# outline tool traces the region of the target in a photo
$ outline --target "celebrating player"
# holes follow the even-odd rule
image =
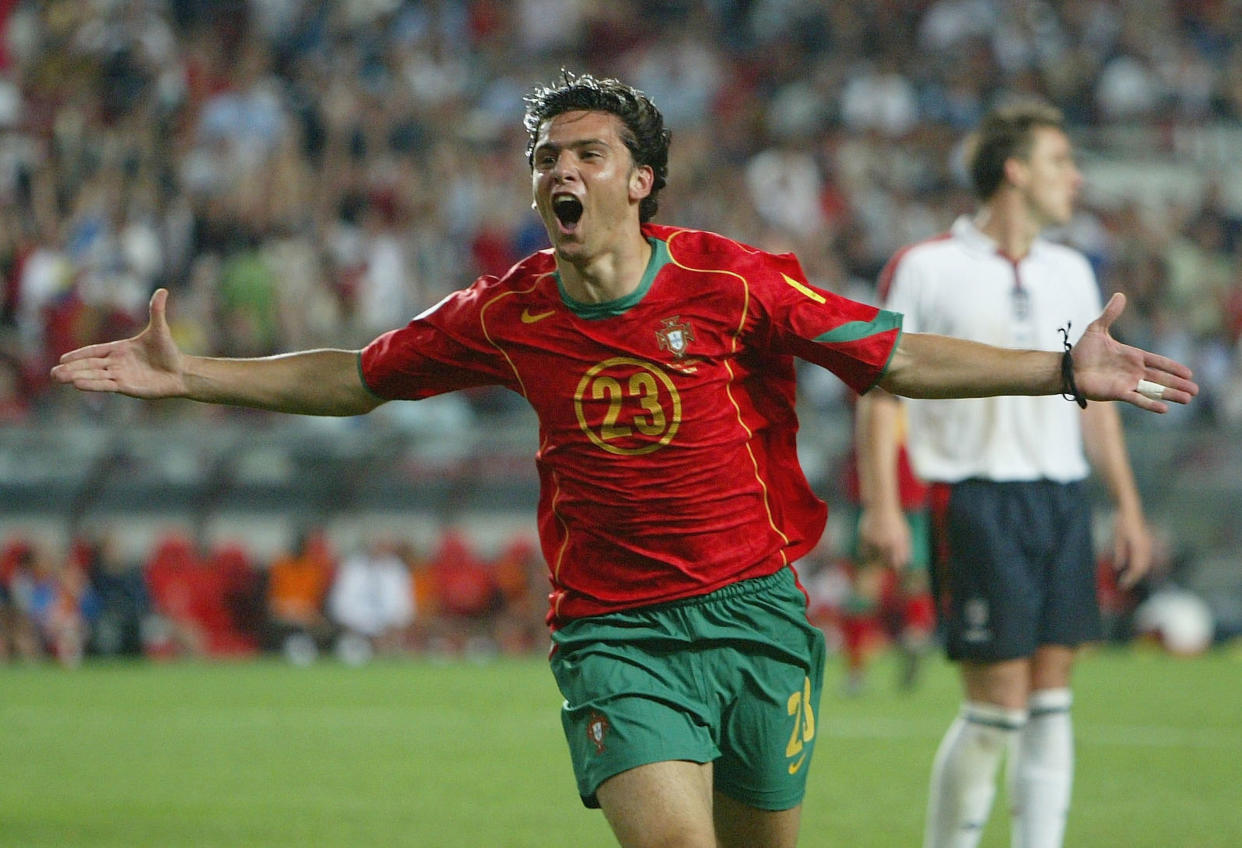
[[[488,384],[505,386],[525,397],[539,416],[539,530],[551,582],[552,669],[564,695],[563,722],[583,802],[600,806],[622,846],[793,846],[813,747],[824,660],[823,635],[806,620],[804,595],[789,564],[812,548],[823,529],[826,507],[813,496],[796,461],[793,355],[821,364],[860,393],[877,384],[898,395],[1058,394],[1069,376],[1093,399],[1124,399],[1158,413],[1198,391],[1183,365],[1115,342],[1107,328],[1123,307],[1116,299],[1076,346],[1066,374],[1059,353],[1007,350],[939,336],[901,334],[899,315],[840,298],[809,284],[794,257],[772,255],[710,233],[651,224],[666,177],[669,139],[661,114],[642,93],[612,80],[566,75],[529,95],[525,120],[534,203],[552,243],[499,277],[484,277],[358,351],[318,350],[258,359],[232,360],[184,355],[173,343],[166,320],[167,293],[154,293],[148,327],[136,337],[67,353],[52,375],[83,390],[244,405],[295,413],[346,415],[365,413],[382,403]],[[1140,378],[1168,386],[1161,402],[1132,392]]]

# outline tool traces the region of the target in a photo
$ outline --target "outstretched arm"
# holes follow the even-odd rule
[[[358,371],[356,350],[316,350],[255,359],[227,359],[186,355],[175,345],[166,319],[167,289],[158,289],[151,298],[149,324],[140,334],[127,339],[89,346],[65,354],[51,372],[53,379],[85,391],[118,393],[145,399],[181,397],[203,402],[252,407],[290,413],[345,416],[366,413],[383,402],[367,390]]]
[[[1045,395],[1061,393],[1061,354],[1047,351],[1011,350],[945,336],[905,333],[879,386],[893,394],[917,398],[947,398],[1004,395]],[[1186,403],[1199,391],[1189,368],[1168,358],[1117,342],[1108,331],[1125,306],[1124,294],[1113,294],[1100,317],[1091,323],[1073,350],[1073,372],[1077,386],[1087,399],[1124,401],[1154,413],[1167,412],[1167,402]],[[1141,380],[1160,388],[1160,398],[1138,392]]]

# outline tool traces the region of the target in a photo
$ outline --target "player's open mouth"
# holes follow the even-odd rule
[[[571,231],[579,221],[583,213],[583,205],[579,199],[571,195],[562,194],[552,197],[552,210],[564,230]]]

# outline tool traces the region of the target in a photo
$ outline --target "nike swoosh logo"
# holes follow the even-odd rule
[[[554,314],[555,310],[550,310],[545,312],[532,314],[528,308],[523,310],[520,317],[523,324],[528,324],[535,323],[548,317]]]
[[[806,758],[806,754],[805,752],[799,757],[797,761],[789,765],[788,772],[791,775],[795,774],[800,768]]]

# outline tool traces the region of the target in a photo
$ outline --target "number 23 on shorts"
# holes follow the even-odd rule
[[[811,682],[809,677],[804,679],[803,689],[792,693],[788,698],[787,707],[788,713],[794,720],[791,734],[786,749],[786,755],[791,761],[788,767],[789,774],[795,774],[801,767],[807,755],[805,745],[815,737],[815,719],[813,711]]]

